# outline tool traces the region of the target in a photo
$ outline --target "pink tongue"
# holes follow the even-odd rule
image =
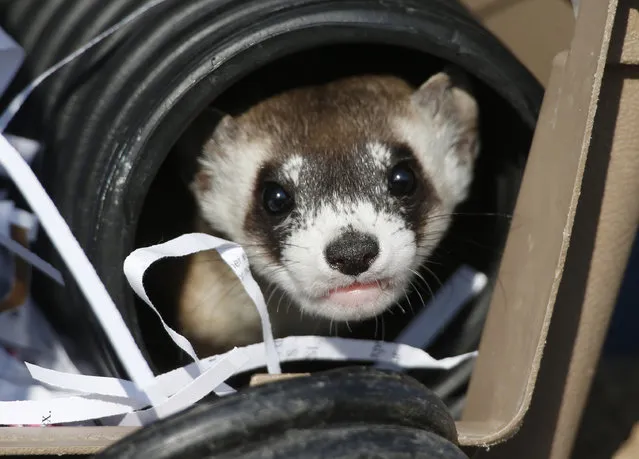
[[[340,288],[333,291],[328,295],[328,300],[346,307],[357,307],[371,302],[377,299],[381,293],[378,283],[362,284],[355,283],[349,286]]]

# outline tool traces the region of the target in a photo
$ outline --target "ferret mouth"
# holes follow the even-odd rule
[[[303,296],[298,304],[302,309],[312,315],[335,321],[360,321],[372,318],[382,313],[398,300],[404,290],[404,281],[400,278],[387,278],[372,280],[359,280],[346,285],[334,285],[323,292],[313,296]]]
[[[390,281],[386,280],[378,280],[367,282],[354,282],[348,285],[332,289],[328,293],[321,298],[327,300],[334,304],[349,308],[357,307],[377,301],[381,295],[391,287]]]

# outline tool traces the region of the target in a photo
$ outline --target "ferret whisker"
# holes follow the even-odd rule
[[[454,212],[452,213],[441,214],[431,215],[426,217],[427,220],[437,218],[445,218],[461,216],[486,217],[500,217],[508,219],[512,219],[514,215],[505,213],[485,212]]]
[[[433,261],[432,259],[428,259],[424,261],[424,264],[427,264],[437,266],[443,266],[444,264],[444,263]]]
[[[393,303],[392,307],[388,309],[389,314],[394,315],[393,307],[399,309],[402,314],[405,314],[406,312],[402,306],[401,307],[400,301],[397,301]]]
[[[434,293],[429,284],[426,280],[419,272],[412,269],[410,271],[419,279],[420,279],[428,290],[431,298],[435,297],[434,296]],[[423,300],[423,297],[422,300],[422,304],[425,304]]]
[[[428,266],[424,265],[421,266],[429,273],[429,274],[433,276],[438,283],[440,288],[443,287],[443,284],[439,278]]]
[[[276,309],[276,313],[279,313],[279,309],[282,301],[284,299],[284,295],[280,295]]]
[[[384,317],[382,314],[381,319],[381,340],[384,341],[385,339],[385,324]]]
[[[279,287],[276,285],[271,283],[272,287],[269,294],[268,295],[268,299],[266,300],[266,304],[269,305],[271,301],[273,296],[276,292],[281,291]]]
[[[423,298],[419,290],[418,286],[417,286],[411,281],[409,281],[409,283],[417,295],[419,296],[422,309],[425,305],[425,303]],[[411,311],[414,316],[415,312],[411,304]]]
[[[407,304],[410,304],[410,300],[406,290],[406,288],[403,288],[404,297],[406,298],[407,302]],[[406,310],[402,307],[400,303],[398,302],[397,304],[399,308],[403,314],[406,314]]]
[[[420,243],[438,242],[442,237],[445,233],[446,232],[431,232],[433,233],[428,233],[421,236],[420,239]]]
[[[266,266],[265,270],[267,270],[272,274],[278,274],[283,272],[287,272],[288,270],[286,266],[270,265]]]

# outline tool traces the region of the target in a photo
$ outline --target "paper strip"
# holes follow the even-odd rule
[[[475,356],[476,352],[448,358],[437,360],[421,349],[398,343],[341,338],[310,336],[294,336],[275,340],[281,362],[322,360],[326,361],[342,361],[351,360],[393,363],[405,368],[434,369],[444,370],[453,368],[462,362]],[[34,380],[62,389],[91,394],[120,397],[133,394],[135,390],[131,382],[114,378],[73,375],[42,369],[34,365],[26,364]],[[197,369],[195,362],[157,376],[153,389],[169,397],[186,387],[194,380],[192,375]],[[265,366],[265,348],[259,343],[238,348],[248,360],[237,367],[234,374],[256,370]],[[202,360],[199,365],[206,371],[234,351],[228,353],[214,356]],[[147,391],[142,387],[141,392]]]
[[[74,396],[35,401],[31,400],[25,401],[0,402],[0,424],[8,425],[25,424],[62,424],[123,415],[148,406],[151,402],[137,392],[130,397],[126,393],[131,387],[131,383],[125,381],[126,389],[120,393],[121,397],[105,400],[94,394],[90,397]],[[120,425],[144,425],[182,410],[203,398],[238,370],[248,360],[241,350],[233,350],[220,359],[197,378],[189,383],[170,398],[158,404],[155,408],[141,411],[135,415],[123,418]],[[28,368],[32,375],[41,376],[43,380],[51,379],[55,372],[47,371],[30,364]],[[116,382],[123,382],[114,379],[103,378],[98,382],[103,388]]]
[[[143,406],[148,405],[152,405],[154,396],[147,395],[147,392],[140,389],[131,381],[113,378],[92,376],[76,374],[69,374],[48,369],[26,362],[25,361],[26,368],[33,379],[49,386],[68,391],[86,394],[94,394],[117,398],[130,399],[134,400]],[[162,397],[166,400],[167,397]]]
[[[124,272],[131,286],[139,297],[144,300],[160,319],[164,328],[178,346],[191,356],[195,362],[200,362],[191,344],[185,337],[174,330],[166,324],[146,293],[143,283],[144,272],[154,263],[163,258],[189,255],[198,252],[215,249],[233,270],[240,280],[245,289],[254,302],[261,317],[264,340],[267,350],[267,366],[270,373],[280,373],[279,363],[277,359],[270,321],[264,298],[259,287],[251,275],[246,254],[240,246],[232,242],[203,233],[190,233],[158,245],[137,249],[127,257],[124,263]]]
[[[0,135],[0,163],[18,187],[41,220],[48,234],[78,283],[103,327],[125,369],[137,384],[147,383],[152,380],[153,374],[102,283],[66,224],[32,172],[5,138]],[[0,134],[4,131],[31,93],[43,82],[60,69],[105,39],[142,16],[167,0],[154,0],[145,4],[68,56],[44,72],[15,97],[0,117]],[[2,54],[1,77],[7,75],[10,80],[17,69],[12,69],[16,55],[21,63],[24,52],[18,47],[18,54],[15,53],[16,43],[1,30],[0,47]]]
[[[51,399],[57,396],[66,395],[76,395],[67,390],[61,392],[52,390],[44,386],[32,378],[24,363],[18,360],[15,356],[8,353],[3,346],[0,345],[0,401],[30,400],[36,400]]]
[[[11,233],[11,217],[14,211],[15,207],[15,202],[8,200],[0,200],[0,235],[10,237]]]
[[[0,235],[0,245],[6,248],[10,252],[24,260],[32,266],[37,269],[57,283],[64,286],[64,281],[61,273],[50,264],[14,240],[1,234]]]
[[[233,375],[239,372],[239,369],[247,362],[248,358],[241,349],[235,349],[217,361],[199,377],[179,391],[165,402],[161,404],[149,409],[128,414],[117,424],[124,426],[144,426],[178,412],[199,401],[210,393],[212,387],[217,387],[222,383]]]
[[[37,87],[54,73],[83,54],[102,41],[132,22],[136,20],[144,15],[153,8],[165,2],[167,0],[153,0],[142,6],[111,27],[101,33],[86,44],[53,66],[48,69],[40,75],[22,91],[15,97],[5,111],[0,116],[0,133],[4,132],[6,128],[16,114],[29,96]],[[8,61],[3,60],[3,64]],[[5,69],[1,65],[0,69]]]
[[[12,201],[0,201],[0,245],[6,248],[9,252],[21,258],[34,267],[61,285],[65,285],[61,273],[50,264],[22,245],[11,238],[11,225],[19,226],[27,230],[29,241],[33,242],[37,235],[37,219],[33,214],[16,208]]]
[[[154,376],[120,314],[96,272],[66,223],[28,165],[9,143],[4,136],[0,135],[0,161],[27,201],[32,209],[39,218],[42,225],[65,263],[73,275],[95,314],[104,328],[105,332],[128,374],[140,386],[151,383]]]
[[[133,401],[125,400],[114,402],[83,397],[61,397],[48,400],[0,402],[0,425],[15,425],[19,424],[38,425],[58,424],[85,421],[126,414],[143,407]]]
[[[34,140],[12,135],[6,133],[5,136],[11,145],[18,151],[25,161],[31,165],[36,155],[38,154],[42,147],[40,143]],[[6,177],[7,173],[1,165],[0,168],[0,177]]]

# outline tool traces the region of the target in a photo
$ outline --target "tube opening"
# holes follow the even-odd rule
[[[482,149],[476,165],[475,176],[469,198],[456,211],[451,228],[435,253],[434,259],[420,272],[425,281],[415,282],[418,292],[411,292],[404,302],[405,315],[396,308],[384,314],[384,340],[391,341],[411,318],[412,312],[420,309],[421,297],[427,304],[431,291],[436,292],[461,265],[469,265],[494,280],[505,241],[531,137],[530,128],[505,100],[471,74],[480,108]],[[446,65],[446,61],[420,51],[391,45],[367,44],[336,44],[296,53],[274,61],[252,72],[226,90],[209,105],[217,109],[235,116],[263,99],[291,88],[327,82],[346,76],[368,74],[389,74],[401,77],[416,87]],[[187,232],[197,231],[192,224],[196,211],[194,201],[188,188],[194,169],[194,158],[184,158],[173,150],[164,162],[149,191],[139,219],[136,245],[140,246],[158,243]],[[491,293],[490,284],[484,293],[467,305],[427,351],[439,358],[476,349]],[[179,330],[175,307],[185,273],[185,260],[172,259],[158,263],[148,272],[148,290],[151,298],[169,323]],[[138,300],[137,315],[144,340],[159,370],[167,370],[185,362],[145,305]],[[422,372],[415,375],[432,386],[443,380],[439,372]],[[371,339],[376,335],[371,332],[376,326],[372,319],[364,331],[354,336]],[[285,364],[284,371],[308,371],[308,364]],[[312,370],[321,369],[324,364],[317,364]],[[246,376],[237,381],[247,381]],[[325,368],[336,366],[328,363]]]

